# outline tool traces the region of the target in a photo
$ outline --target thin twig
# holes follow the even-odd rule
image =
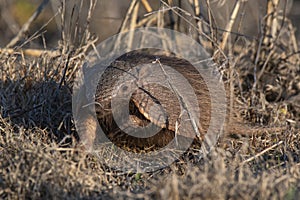
[[[208,15],[208,23],[210,30],[211,36],[210,34],[212,41],[211,39],[211,44],[213,48],[215,45],[213,41],[215,39],[214,32],[213,23],[214,25],[212,13],[210,5],[210,1],[206,0],[207,11]]]
[[[138,1],[136,0],[132,0],[134,1],[131,1],[130,7],[129,7],[125,17],[122,23],[121,27],[119,31],[119,33],[125,32],[126,30],[126,28],[125,28],[127,24],[130,17],[131,16],[135,6]]]
[[[66,73],[69,67],[69,63],[73,53],[71,51],[68,55],[67,61],[66,61],[63,73],[63,75],[60,81],[59,85],[59,89],[61,89],[63,82],[65,81]]]
[[[158,12],[164,12],[168,10],[172,10],[174,13],[188,24],[189,24],[191,28],[193,28],[199,32],[197,33],[201,36],[202,36],[213,44],[214,44],[218,51],[225,57],[226,57],[225,53],[224,52],[214,40],[209,36],[204,33],[206,32],[200,31],[198,27],[190,22],[190,20],[189,20],[180,13],[181,12],[185,15],[191,17],[196,20],[198,21],[202,20],[199,17],[193,16],[188,12],[183,9],[180,8],[175,6],[176,7],[170,7],[166,2],[162,1],[160,2],[167,7],[162,10],[154,11],[156,12],[149,13],[144,16],[146,16],[157,13]]]
[[[21,53],[28,56],[36,57],[40,57],[42,55],[49,55],[51,57],[55,57],[60,55],[60,52],[55,50],[54,51],[50,50],[31,49],[21,49],[17,50],[12,48],[0,48],[0,54],[6,54],[4,53],[11,54]]]
[[[16,45],[18,41],[20,41],[24,34],[29,31],[30,26],[32,23],[40,14],[47,4],[48,4],[49,0],[43,0],[43,1],[39,6],[37,9],[24,25],[23,25],[21,29],[18,33],[6,46],[6,48],[10,48]]]
[[[283,141],[279,141],[279,142],[275,144],[270,147],[268,147],[268,148],[253,156],[247,159],[240,164],[240,166],[252,161],[253,160],[261,156],[267,152],[275,148],[283,143]]]
[[[131,31],[135,29],[136,28],[136,24],[138,16],[139,6],[139,2],[137,2],[133,10],[130,22],[130,29]],[[129,35],[128,44],[128,48],[131,49],[132,47],[134,36],[133,32],[132,31]]]
[[[142,3],[147,12],[152,12],[153,10],[148,1],[146,0],[141,0]]]
[[[194,8],[195,14],[196,16],[200,16],[200,8],[199,1],[198,0],[194,0]]]
[[[191,107],[189,106],[188,106],[184,100],[185,99],[182,95],[178,90],[177,88],[172,85],[170,76],[168,74],[165,70],[161,62],[160,62],[158,58],[156,61],[159,65],[165,77],[169,88],[178,96],[178,100],[180,101],[180,104],[187,113],[188,116],[191,121],[192,126],[195,133],[198,138],[201,138],[201,134],[203,134],[204,133],[203,128],[199,122],[199,120],[197,121],[194,120],[198,118],[195,115],[194,117],[194,112],[191,112],[189,108]]]
[[[225,32],[224,33],[222,37],[222,44],[221,42],[220,47],[223,51],[224,50],[228,40],[229,34],[231,31],[235,21],[240,8],[241,1],[239,0],[237,0],[235,4],[234,8],[231,14],[230,20],[227,25],[225,29],[227,31]]]

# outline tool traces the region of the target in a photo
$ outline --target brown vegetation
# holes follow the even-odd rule
[[[213,56],[215,62],[219,64],[219,69],[230,92],[230,108],[234,108],[235,112],[229,113],[251,127],[282,127],[281,131],[264,130],[247,135],[231,134],[222,137],[215,148],[206,157],[202,157],[197,146],[191,148],[172,165],[150,173],[121,172],[106,166],[102,159],[113,162],[113,156],[108,158],[100,158],[90,154],[81,148],[72,116],[71,101],[73,83],[75,74],[82,65],[85,57],[94,44],[95,38],[87,31],[83,34],[78,47],[72,46],[62,37],[55,54],[49,54],[49,49],[44,49],[35,57],[25,55],[21,45],[8,49],[2,48],[0,54],[0,199],[30,199],[52,198],[73,199],[77,198],[88,199],[140,198],[151,199],[163,198],[186,199],[297,199],[300,194],[300,111],[299,99],[300,91],[300,62],[297,42],[295,39],[293,26],[287,18],[283,18],[275,13],[269,17],[277,20],[267,20],[262,29],[268,29],[278,22],[276,30],[258,40],[250,40],[242,36],[230,38],[224,34],[222,42],[213,36],[216,31],[212,26],[208,27],[210,36],[199,40]],[[191,16],[177,8],[168,7],[174,15],[179,16],[182,20],[175,23],[187,22],[194,20],[200,24],[199,18]],[[137,9],[133,9],[128,20],[123,23],[124,30],[137,26]],[[160,13],[152,13],[144,22],[151,21],[150,25],[162,26]],[[195,25],[187,23],[185,27],[191,27],[195,33],[201,32]],[[39,33],[28,40],[32,40],[43,35]]]

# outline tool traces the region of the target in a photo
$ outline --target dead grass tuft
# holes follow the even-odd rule
[[[74,76],[81,66],[87,53],[96,40],[88,31],[82,34],[77,47],[67,42],[68,36],[63,37],[56,50],[60,55],[42,54],[36,57],[27,56],[17,47],[14,52],[0,51],[0,199],[24,198],[29,199],[55,198],[64,199],[113,199],[118,198],[179,199],[296,199],[300,194],[300,109],[298,96],[300,95],[299,54],[294,36],[293,26],[286,18],[282,26],[277,26],[276,38],[268,40],[250,40],[242,36],[229,46],[214,37],[212,28],[206,35],[198,26],[200,19],[176,7],[171,7],[166,3],[161,3],[180,19],[173,27],[180,27],[182,22],[187,23],[182,27],[187,27],[197,33],[197,37],[214,57],[216,63],[220,63],[220,70],[232,96],[230,105],[237,110],[234,115],[250,126],[260,127],[262,131],[248,135],[227,135],[221,138],[216,148],[206,157],[200,159],[197,147],[192,148],[181,158],[170,166],[154,172],[142,174],[136,173],[121,173],[102,164],[100,158],[89,154],[80,148],[72,116],[71,99]],[[147,24],[160,26],[164,25],[161,17],[171,12],[154,12],[137,21],[137,9],[133,3],[131,10],[123,24],[122,30],[129,30],[130,28]],[[281,131],[269,131],[263,127],[282,127]],[[144,0],[143,5],[151,8]],[[244,46],[239,46],[242,39]],[[91,3],[90,10],[95,9]],[[196,14],[199,8],[195,5]]]

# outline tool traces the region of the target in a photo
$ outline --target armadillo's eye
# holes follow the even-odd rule
[[[127,87],[126,85],[122,87],[122,91],[125,92],[128,90],[128,85]]]

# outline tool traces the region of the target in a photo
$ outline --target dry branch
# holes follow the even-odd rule
[[[247,163],[252,161],[257,158],[263,155],[269,151],[277,147],[283,143],[283,141],[279,141],[279,142],[275,144],[268,148],[267,148],[259,153],[249,158],[241,163],[240,166],[241,166]]]
[[[147,12],[152,12],[153,10],[148,1],[146,0],[141,0],[142,3]]]
[[[40,14],[48,3],[50,1],[48,0],[43,0],[43,1],[39,6],[37,9],[24,25],[23,25],[21,29],[18,33],[6,46],[6,48],[8,48],[12,47],[16,45],[18,41],[20,41],[23,36],[29,29],[33,21],[35,21]]]
[[[45,55],[45,54],[50,56],[51,57],[55,57],[60,55],[60,52],[58,51],[47,50],[33,49],[21,49],[17,50],[12,48],[5,48],[1,49],[0,47],[0,54],[11,54],[21,53],[28,56],[36,57],[40,57],[41,55]]]
[[[226,30],[223,35],[222,40],[222,44],[221,42],[220,47],[223,51],[224,50],[228,40],[230,32],[231,32],[233,26],[236,19],[237,15],[238,14],[241,2],[240,0],[236,1],[234,8],[231,14],[230,20],[227,25],[225,29]]]

